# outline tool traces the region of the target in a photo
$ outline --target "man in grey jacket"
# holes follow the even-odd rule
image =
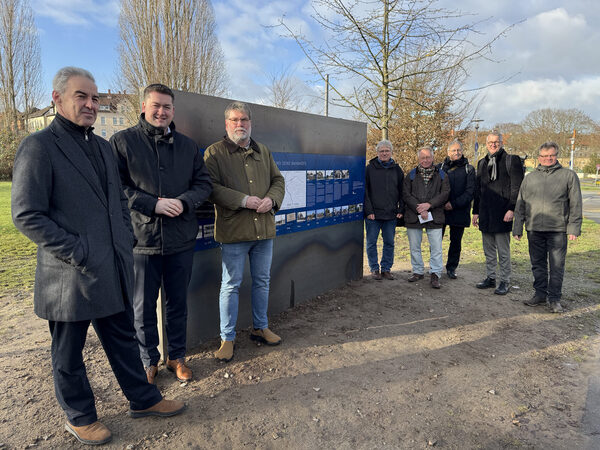
[[[11,206],[14,225],[38,246],[34,296],[34,311],[40,317],[47,320],[52,338],[51,351],[54,382],[56,396],[67,417],[66,430],[84,444],[99,445],[111,440],[111,433],[97,418],[93,393],[87,376],[82,354],[88,329],[91,322],[106,353],[116,378],[130,403],[130,415],[134,417],[155,416],[173,416],[185,408],[182,402],[163,399],[157,388],[147,382],[139,355],[132,320],[131,300],[133,292],[133,237],[126,197],[121,189],[118,172],[109,144],[92,132],[99,107],[98,92],[94,79],[86,69],[66,67],[59,70],[54,79],[52,97],[57,110],[56,118],[47,128],[24,139],[16,154],[13,175]]]
[[[526,177],[521,185],[515,209],[515,218],[513,232],[514,238],[520,241],[524,224],[527,231],[529,250],[534,280],[533,286],[535,290],[534,296],[523,303],[529,306],[536,306],[548,303],[552,312],[559,313],[563,311],[560,302],[567,245],[567,240],[574,240],[581,234],[582,214],[582,200],[579,180],[575,172],[561,166],[557,159],[559,148],[555,142],[547,142],[540,146],[538,156],[539,164],[535,171]]]

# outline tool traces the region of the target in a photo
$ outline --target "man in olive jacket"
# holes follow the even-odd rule
[[[213,188],[199,148],[193,140],[176,131],[174,121],[174,92],[163,84],[152,84],[145,89],[141,116],[138,124],[114,135],[110,140],[118,163],[122,184],[129,201],[134,232],[137,241],[134,250],[135,289],[134,298],[135,325],[142,359],[149,383],[154,383],[160,357],[156,310],[158,294],[162,283],[165,293],[167,351],[166,366],[182,382],[192,380],[192,370],[185,364],[187,319],[187,290],[191,277],[194,249],[199,228],[195,210],[206,201]]]
[[[233,101],[225,110],[225,125],[227,134],[224,139],[208,147],[204,155],[206,164],[213,182],[213,192],[210,199],[214,202],[216,211],[215,230],[215,240],[221,244],[222,264],[222,279],[219,299],[220,313],[221,346],[214,356],[221,361],[230,361],[233,357],[233,352],[239,301],[238,292],[242,281],[246,257],[249,256],[252,279],[252,300],[253,329],[250,338],[271,345],[278,345],[282,339],[269,329],[267,314],[273,242],[276,232],[274,216],[282,204],[285,192],[284,179],[266,146],[251,139],[251,113],[247,104]]]
[[[394,242],[397,219],[402,218],[403,210],[402,190],[404,175],[402,169],[392,158],[393,145],[389,140],[382,140],[377,144],[376,149],[377,156],[370,160],[366,169],[365,184],[364,210],[366,234],[366,252],[373,279],[380,280],[384,278],[390,280],[394,279],[391,270],[394,259]],[[377,252],[377,241],[380,230],[383,241],[381,264],[381,273]]]
[[[561,166],[557,159],[559,148],[555,142],[546,142],[539,149],[538,158],[539,164],[535,171],[526,176],[521,185],[516,205],[513,235],[517,241],[521,239],[524,224],[527,231],[530,257],[534,279],[533,285],[535,292],[532,298],[524,302],[527,306],[537,306],[548,303],[552,312],[559,313],[563,311],[560,302],[568,240],[573,241],[581,234],[582,216],[582,199],[579,180],[575,172]]]
[[[444,207],[450,192],[450,187],[447,175],[433,165],[434,153],[432,147],[422,147],[418,152],[418,166],[410,171],[404,179],[403,198],[405,205],[404,218],[408,236],[411,256],[412,274],[408,279],[409,282],[414,282],[424,278],[424,267],[421,248],[423,229],[427,232],[430,248],[430,283],[432,288],[439,289],[440,285],[439,281],[443,267],[442,244],[442,228],[445,222]]]
[[[52,97],[57,110],[56,118],[48,127],[25,138],[17,150],[13,173],[11,208],[14,225],[37,245],[37,262],[34,292],[34,311],[40,317],[47,320],[52,338],[51,352],[55,394],[67,417],[66,430],[82,443],[98,445],[108,442],[112,436],[108,428],[98,421],[93,392],[89,383],[82,354],[89,326],[93,325],[108,358],[115,376],[130,403],[130,415],[137,418],[149,415],[167,416],[179,413],[185,407],[182,402],[163,399],[157,388],[147,383],[134,335],[131,306],[133,283],[133,237],[126,198],[122,192],[117,169],[109,144],[92,132],[99,107],[98,92],[93,76],[86,70],[74,67],[64,67],[54,76]]]
[[[486,139],[488,154],[478,162],[472,220],[472,224],[482,232],[482,241],[486,262],[486,278],[475,285],[479,289],[497,288],[493,292],[498,295],[505,295],[509,292],[511,271],[510,252],[510,235],[516,202],[523,175],[522,163],[517,155],[510,155],[502,148],[502,135],[497,132],[491,132]],[[499,264],[499,273],[500,283],[496,288],[496,269]]]

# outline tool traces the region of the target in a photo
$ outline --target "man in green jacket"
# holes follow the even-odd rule
[[[513,229],[513,235],[517,241],[521,239],[524,224],[527,232],[534,283],[535,295],[524,303],[529,306],[536,306],[548,303],[552,312],[559,313],[563,311],[560,302],[567,246],[567,240],[573,241],[580,235],[582,220],[582,200],[579,180],[575,172],[561,166],[557,159],[559,148],[555,142],[546,142],[540,146],[538,154],[539,167],[526,177],[521,185],[515,209],[515,219]]]
[[[225,109],[225,124],[227,135],[220,141],[209,146],[205,153],[205,162],[214,185],[211,200],[215,205],[216,214],[215,229],[215,240],[221,244],[222,264],[222,279],[219,299],[220,313],[221,346],[215,354],[216,358],[224,362],[232,360],[239,299],[238,292],[242,281],[246,257],[249,256],[252,279],[252,303],[253,329],[250,338],[270,345],[278,345],[282,339],[268,328],[267,314],[273,242],[276,232],[274,216],[281,206],[284,196],[284,179],[266,146],[251,139],[251,113],[247,103],[233,102]]]

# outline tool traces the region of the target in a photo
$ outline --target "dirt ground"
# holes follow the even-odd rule
[[[520,302],[531,295],[529,278],[515,281],[511,294],[503,297],[473,288],[483,269],[474,265],[459,268],[459,280],[442,279],[442,290],[430,289],[428,280],[407,284],[408,264],[395,265],[396,281],[375,281],[367,278],[323,295],[271,319],[271,327],[283,337],[284,343],[277,347],[258,346],[249,340],[247,329],[238,335],[235,359],[226,365],[211,358],[218,340],[189,351],[189,361],[196,378],[188,384],[180,384],[162,367],[156,382],[165,396],[185,399],[189,407],[183,415],[166,419],[129,419],[127,402],[119,389],[95,334],[91,330],[85,354],[89,377],[96,396],[99,418],[113,431],[113,440],[106,448],[147,449],[151,448],[370,449],[417,449],[421,448],[482,449],[524,448],[551,449],[590,448],[593,437],[584,425],[590,380],[599,373],[598,352],[599,309],[592,294],[599,286],[589,281],[566,279],[565,315],[550,314],[543,308],[528,308]],[[65,419],[54,397],[49,350],[50,343],[46,322],[35,317],[29,307],[15,308],[12,297],[0,297],[0,448],[78,448],[76,441],[62,429]]]

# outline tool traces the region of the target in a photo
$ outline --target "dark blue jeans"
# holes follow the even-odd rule
[[[534,279],[533,286],[537,297],[548,298],[548,302],[555,302],[560,300],[561,295],[565,261],[567,249],[567,236],[565,232],[545,232],[527,231],[530,257]]]
[[[371,272],[379,270],[380,266],[378,261],[377,246],[377,242],[380,230],[383,238],[383,244],[381,264],[381,272],[389,272],[393,264],[394,256],[394,243],[396,224],[396,219],[388,220],[376,220],[365,219],[367,255],[369,265]]]

